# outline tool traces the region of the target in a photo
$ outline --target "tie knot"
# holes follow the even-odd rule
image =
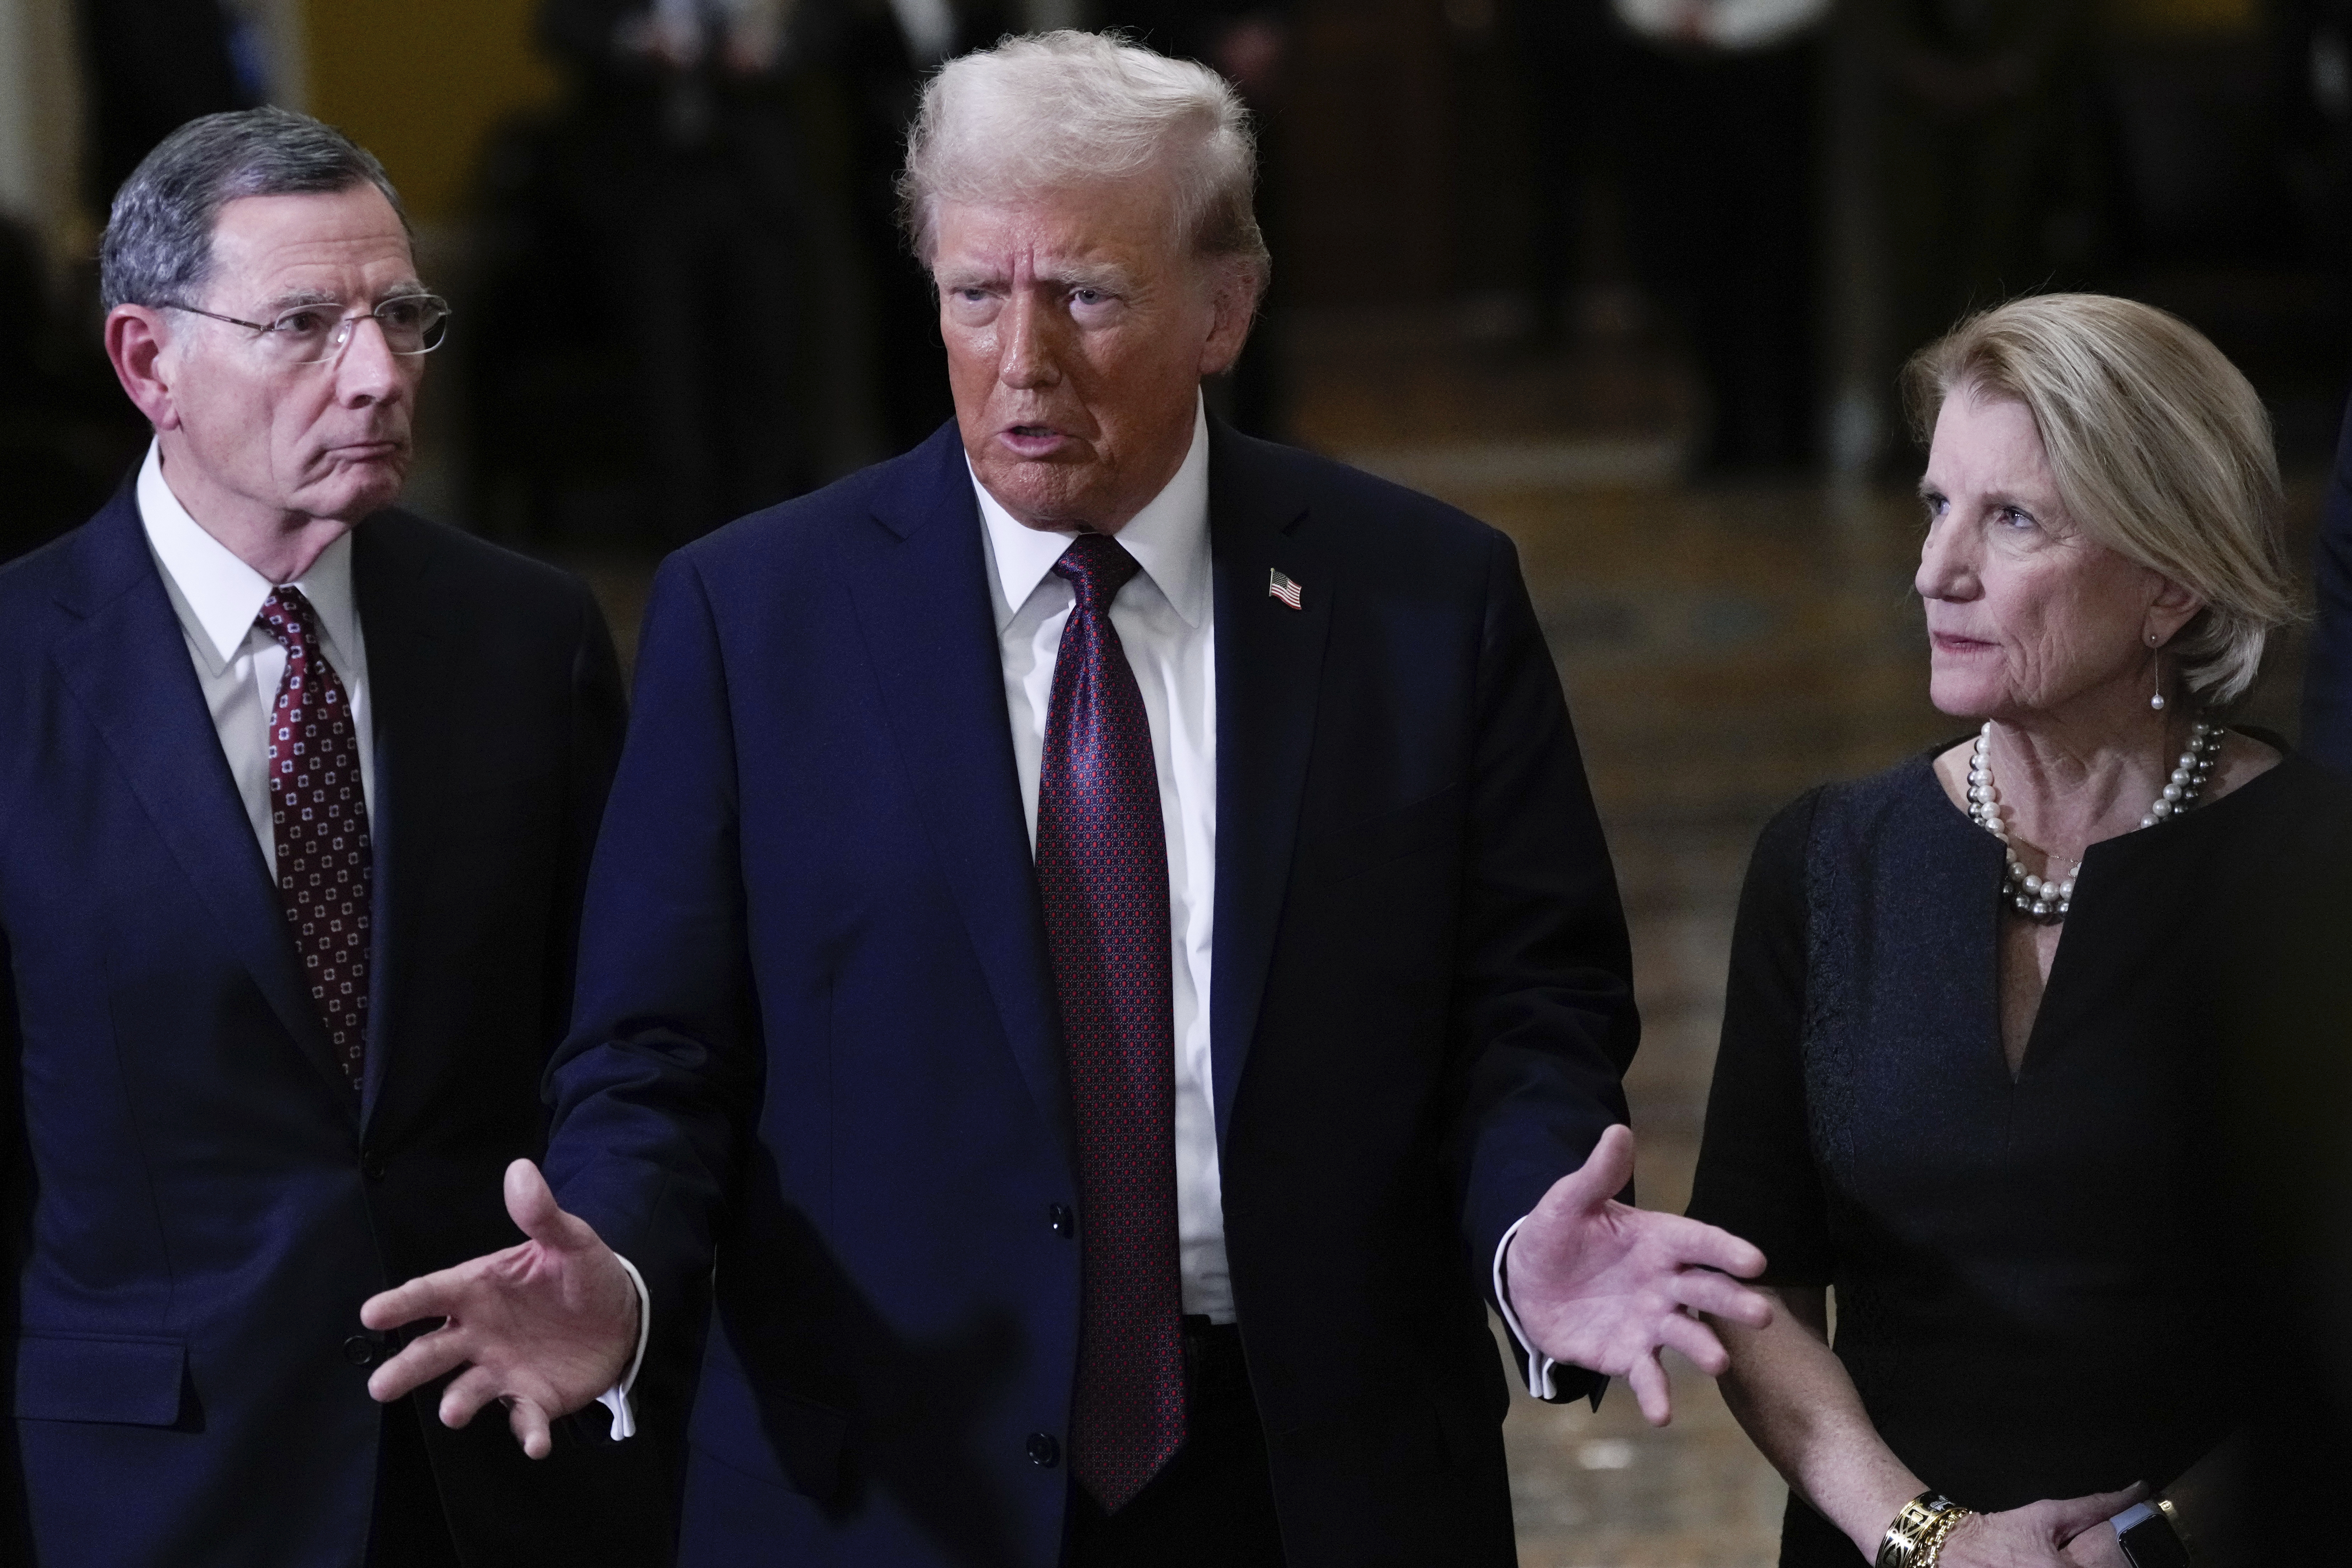
[[[1083,533],[1074,539],[1051,570],[1073,584],[1079,607],[1089,610],[1106,609],[1121,587],[1141,570],[1139,563],[1110,534]]]
[[[307,652],[313,640],[315,611],[299,588],[288,584],[274,588],[257,615],[257,622],[290,652]]]

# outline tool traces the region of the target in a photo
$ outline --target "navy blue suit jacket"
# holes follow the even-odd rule
[[[376,769],[373,988],[364,1101],[356,1104],[319,1023],[278,900],[127,486],[91,522],[0,572],[0,1372],[14,1421],[0,1424],[0,1561],[58,1565],[357,1568],[368,1540],[382,1421],[364,1387],[375,1347],[356,1318],[360,1301],[391,1283],[519,1240],[499,1201],[502,1166],[543,1146],[541,1075],[567,1019],[579,892],[624,722],[619,678],[601,615],[577,581],[422,519],[387,511],[356,530],[352,571],[369,660]],[[660,1493],[635,1474],[648,1459],[574,1436],[553,1468],[530,1466],[494,1416],[460,1434],[430,1426],[428,1448],[455,1538],[481,1562],[536,1563],[535,1531],[602,1514],[603,1542],[635,1541],[639,1562],[660,1553]],[[613,1561],[583,1530],[566,1567]],[[632,1509],[602,1502],[634,1487]]]
[[[714,1288],[718,1308],[692,1418],[682,1554],[688,1563],[1052,1565],[1059,1555],[1078,1303],[1078,1247],[1048,1216],[1077,1203],[1064,1065],[973,496],[952,426],[910,454],[730,526],[670,557],[656,579],[641,646],[635,720],[591,875],[574,1033],[559,1056],[551,1165],[561,1197],[646,1274],[658,1339]],[[1507,1392],[1482,1305],[1498,1237],[1624,1113],[1618,1079],[1636,1039],[1622,914],[1559,685],[1507,540],[1461,513],[1344,468],[1211,426],[1218,731],[1212,1054],[1232,1285],[1293,1565],[1513,1562],[1500,1426]],[[1267,595],[1270,568],[1304,585],[1299,611]]]

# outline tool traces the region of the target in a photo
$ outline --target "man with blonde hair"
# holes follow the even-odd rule
[[[1664,1345],[1717,1367],[1722,1352],[1686,1308],[1761,1321],[1755,1250],[1717,1230],[1614,1203],[1632,1168],[1619,1078],[1636,1038],[1622,915],[1558,684],[1507,540],[1443,505],[1209,420],[1199,387],[1239,352],[1268,266],[1251,213],[1252,149],[1238,101],[1213,73],[1103,37],[1066,33],[1017,40],[950,64],[929,86],[902,186],[910,232],[936,282],[958,418],[913,453],[719,532],[665,563],[648,613],[633,731],[593,874],[574,1034],[551,1074],[559,1121],[546,1174],[518,1162],[507,1194],[531,1242],[379,1297],[372,1324],[447,1318],[375,1378],[386,1398],[458,1367],[442,1414],[463,1422],[494,1398],[534,1450],[549,1418],[690,1347],[706,1289],[717,1300],[691,1432],[684,1560],[843,1564],[1509,1564],[1515,1558],[1499,1424],[1507,1398],[1481,1304],[1492,1291],[1531,1348],[1530,1382],[1558,1397],[1593,1386],[1551,1360],[1630,1376],[1646,1412],[1664,1418]]]

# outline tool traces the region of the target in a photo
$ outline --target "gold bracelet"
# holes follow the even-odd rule
[[[1875,1568],[1934,1568],[1945,1540],[1960,1522],[1974,1512],[1931,1489],[1906,1503],[1888,1527],[1875,1557]]]

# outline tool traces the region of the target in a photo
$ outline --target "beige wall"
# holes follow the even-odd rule
[[[53,260],[89,253],[95,231],[79,209],[79,107],[70,0],[0,0],[0,211],[34,225]]]
[[[309,111],[340,127],[381,158],[415,218],[434,226],[462,216],[483,137],[495,123],[517,110],[544,103],[555,93],[556,80],[530,41],[533,0],[299,0]]]

